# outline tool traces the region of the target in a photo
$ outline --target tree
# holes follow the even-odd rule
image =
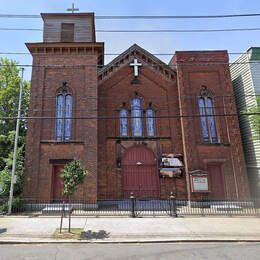
[[[79,160],[74,160],[65,165],[65,166],[61,173],[61,177],[63,178],[64,187],[63,194],[66,196],[68,196],[70,202],[70,197],[75,193],[78,187],[78,185],[84,181],[84,178],[91,174],[91,173],[84,168]],[[62,225],[63,213],[62,211],[60,227],[60,233],[62,229]],[[69,216],[69,232],[70,234],[71,213],[70,211]]]
[[[16,124],[16,120],[7,119],[9,117],[17,117],[17,111],[19,96],[19,92],[20,78],[18,64],[16,61],[5,58],[0,58],[0,119],[1,117],[0,124],[0,134],[7,135],[9,131],[14,131]],[[28,111],[29,101],[29,86],[30,88],[29,82],[25,81],[23,83],[23,100],[21,110],[21,117],[26,116]],[[21,120],[20,129],[20,135],[24,137],[26,130],[26,121]]]
[[[6,158],[10,157],[10,153],[14,152],[13,151],[13,144],[15,132],[16,123],[16,119],[10,119],[17,117],[17,111],[19,96],[19,90],[20,80],[19,69],[16,61],[5,58],[0,58],[0,172],[4,169],[6,165]],[[29,82],[25,81],[23,83],[23,98],[21,110],[21,116],[27,117],[29,102]],[[26,120],[21,120],[20,123],[19,141],[18,146],[20,147],[24,147],[26,130]]]
[[[20,211],[22,210],[24,205],[24,201],[21,197],[22,190],[24,181],[24,147],[22,146],[20,147],[19,147],[17,152],[16,169],[15,175],[16,177],[16,182],[14,186],[12,205],[13,210],[17,210]],[[11,173],[12,167],[13,153],[10,153],[8,158],[4,158],[6,165],[4,169],[0,172],[0,187],[1,191],[0,194],[4,199],[3,203],[0,207],[0,213],[7,213],[8,211],[8,201],[11,182]]]
[[[61,173],[62,179],[63,177],[64,188],[63,193],[64,195],[69,197],[73,195],[77,189],[78,185],[84,181],[84,178],[91,174],[85,169],[84,168],[79,160],[74,160],[65,165],[65,166]]]
[[[5,58],[0,58],[0,183],[1,197],[8,198],[10,186],[14,142],[16,122],[18,103],[19,97],[20,79],[18,63],[16,61]],[[16,168],[16,173],[17,181],[14,187],[14,200],[17,202],[22,191],[24,171],[24,153],[26,129],[27,120],[20,120],[20,127],[18,143],[17,161]],[[23,81],[23,98],[21,110],[21,116],[25,117],[27,116],[29,101],[29,88],[30,86],[28,81]]]
[[[24,181],[24,157],[23,150],[24,150],[23,146],[18,148],[17,154],[16,167],[16,183],[14,186],[14,197],[18,196],[21,194]],[[11,171],[12,167],[13,153],[10,153],[8,158],[5,158],[6,165],[4,169],[0,172],[0,186],[2,190],[2,191],[1,195],[6,198],[9,196],[9,193],[11,181]]]

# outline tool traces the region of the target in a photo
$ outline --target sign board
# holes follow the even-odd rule
[[[192,192],[209,192],[209,185],[208,174],[202,173],[203,174],[195,173],[197,174],[192,174],[190,175],[191,185]]]
[[[161,177],[179,178],[182,174],[183,163],[179,157],[180,157],[180,155],[168,154],[163,154],[161,158],[160,159],[160,168],[159,172]]]
[[[196,191],[207,191],[209,190],[208,185],[208,178],[206,177],[199,177],[193,176],[193,190]]]
[[[163,157],[162,160],[162,162],[163,166],[168,167],[166,166],[177,167],[182,167],[183,165],[181,161],[177,158],[167,158]]]
[[[181,169],[179,168],[161,168],[160,171],[161,176],[164,177],[172,177],[170,178],[176,177],[180,177],[181,175]]]

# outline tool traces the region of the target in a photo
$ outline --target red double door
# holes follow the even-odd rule
[[[159,198],[159,179],[157,167],[157,160],[154,154],[150,149],[143,145],[138,145],[128,148],[125,153],[122,161],[123,177],[123,193],[125,198],[129,198],[132,192],[136,198]]]

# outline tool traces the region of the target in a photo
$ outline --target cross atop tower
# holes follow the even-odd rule
[[[69,12],[74,13],[75,11],[79,11],[79,10],[77,7],[76,9],[73,2],[72,4],[72,8],[65,9]]]

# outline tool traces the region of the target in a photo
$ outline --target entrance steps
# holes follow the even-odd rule
[[[61,214],[64,209],[65,214],[69,213],[70,210],[86,210],[97,209],[98,207],[97,203],[64,203],[66,204],[58,203],[28,203],[25,205],[25,209],[28,211],[36,211],[41,212],[42,215]]]

